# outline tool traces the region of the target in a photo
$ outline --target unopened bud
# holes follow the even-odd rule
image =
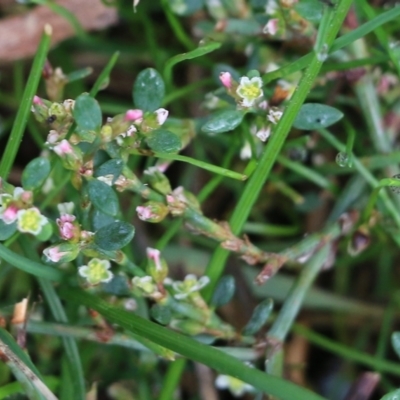
[[[151,248],[147,248],[146,252],[147,254],[147,264],[146,271],[154,280],[157,284],[161,284],[168,275],[168,266],[165,260],[162,258],[159,250]]]
[[[149,201],[142,206],[138,206],[136,209],[139,218],[144,221],[149,222],[156,223],[160,222],[167,216],[169,211],[168,207],[164,204],[159,202],[153,201]]]
[[[144,171],[144,173],[151,187],[156,190],[160,193],[165,195],[171,193],[172,190],[168,178],[156,167],[151,167]]]

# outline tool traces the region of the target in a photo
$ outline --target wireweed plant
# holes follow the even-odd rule
[[[4,144],[0,165],[0,257],[1,261],[0,398],[67,399],[226,399],[231,398],[299,400],[338,399],[398,399],[399,395],[400,353],[398,272],[397,266],[400,231],[398,151],[400,50],[399,42],[400,6],[362,0],[282,0],[218,1],[165,0],[153,2],[105,4],[120,12],[119,26],[101,34],[87,34],[67,6],[45,1],[29,1],[29,6],[48,7],[71,23],[78,36],[50,50],[51,39],[57,29],[47,20],[27,80],[20,60],[6,72],[14,75],[14,88],[0,87],[0,114],[4,112],[4,126],[0,132]],[[90,66],[79,60],[84,52],[97,68],[92,80]]]

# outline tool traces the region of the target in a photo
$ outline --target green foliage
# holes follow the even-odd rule
[[[142,110],[151,112],[156,110],[161,106],[165,93],[165,87],[164,82],[161,76],[155,69],[151,68],[147,68],[139,73],[135,81],[133,89],[133,98],[135,106],[136,107]]]
[[[22,177],[22,185],[25,189],[30,190],[34,190],[42,186],[48,176],[50,175],[51,165],[48,159],[41,157],[34,159],[28,163],[23,172]]]
[[[98,130],[100,128],[102,121],[102,115],[100,107],[97,101],[88,94],[84,93],[76,98],[75,105],[73,111],[73,115],[77,124],[77,126],[83,130],[94,131]]]
[[[328,127],[334,124],[343,118],[343,113],[333,107],[322,104],[307,103],[302,106],[293,124],[294,128],[305,130],[313,130]]]
[[[202,131],[206,133],[213,134],[217,134],[226,132],[231,131],[238,127],[242,121],[244,116],[243,112],[235,110],[224,110],[226,111],[221,111],[213,115],[202,127]]]
[[[87,187],[88,195],[90,200],[97,209],[106,214],[112,216],[116,216],[119,210],[119,205],[118,198],[114,190],[110,186],[103,182],[96,179],[92,179],[94,180],[89,181]]]
[[[68,20],[78,35],[48,54],[51,32],[47,26],[25,85],[26,60],[6,67],[0,99],[0,137],[5,144],[0,164],[0,270],[1,316],[15,339],[0,332],[0,341],[42,378],[45,384],[32,385],[22,364],[7,358],[0,384],[0,397],[18,392],[29,398],[52,397],[46,383],[59,399],[81,399],[106,393],[111,398],[154,398],[166,400],[179,396],[182,374],[195,381],[197,372],[186,360],[206,364],[216,373],[216,381],[210,383],[235,395],[258,391],[278,399],[323,400],[314,386],[309,391],[282,378],[290,346],[285,345],[290,332],[325,350],[323,360],[329,362],[330,353],[346,360],[345,367],[331,373],[339,391],[344,376],[347,386],[359,373],[357,364],[382,374],[400,375],[400,368],[387,350],[398,304],[396,264],[399,244],[400,216],[397,197],[399,153],[396,148],[400,70],[397,51],[399,6],[387,10],[362,0],[354,4],[359,26],[351,31],[345,19],[352,1],[219,1],[166,0],[136,4],[108,3],[106,11],[123,16],[123,24],[94,35],[81,26],[79,16],[46,0],[34,0]],[[315,351],[304,352],[304,379],[314,383]],[[393,349],[400,358],[400,332],[391,336]],[[302,309],[307,308],[307,327],[295,323]],[[394,390],[385,376],[378,395]],[[30,298],[27,311],[13,305],[22,298]],[[189,384],[183,392],[189,400],[199,395]],[[383,400],[399,398],[398,390],[383,396]],[[329,274],[314,284],[322,270],[330,268]],[[22,141],[23,134],[30,135],[35,145]],[[28,354],[18,347],[26,338]],[[32,302],[37,320],[30,321]],[[333,397],[333,389],[326,388],[326,397]],[[37,121],[27,120],[30,109]],[[21,323],[14,324],[19,308]],[[333,315],[340,312],[340,325]],[[38,85],[43,71],[43,85]]]
[[[267,321],[273,309],[273,303],[272,299],[267,299],[262,302],[256,306],[251,317],[249,321],[243,329],[242,332],[243,335],[248,336],[253,335],[258,332]]]
[[[112,223],[104,226],[97,231],[94,237],[95,242],[101,249],[109,251],[118,250],[127,245],[132,239],[134,235],[134,227],[128,223],[121,221],[116,221]]]
[[[151,132],[146,138],[146,142],[149,147],[155,152],[160,153],[177,153],[181,149],[182,145],[179,137],[175,134],[167,130],[163,129],[158,129]]]

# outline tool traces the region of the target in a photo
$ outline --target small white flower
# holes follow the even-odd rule
[[[262,87],[263,83],[261,77],[254,77],[250,79],[246,76],[240,78],[239,86],[235,92],[243,99],[240,104],[245,107],[251,107],[257,99],[263,96],[263,92]]]
[[[246,141],[240,152],[240,157],[242,160],[246,160],[251,158],[252,154],[251,146],[249,142],[247,141]]]
[[[95,258],[88,262],[88,265],[85,265],[78,268],[78,273],[87,280],[90,285],[96,285],[102,282],[106,283],[110,281],[113,277],[113,273],[109,270],[111,266],[110,262],[107,260],[103,260]]]
[[[187,297],[191,294],[199,291],[208,284],[210,280],[208,276],[202,276],[199,280],[194,274],[190,274],[185,277],[184,281],[177,281],[173,282],[172,286],[175,292],[178,292],[173,296],[177,299],[183,299]]]
[[[163,125],[166,120],[167,120],[169,112],[165,109],[164,108],[160,108],[153,112],[156,114],[156,118],[159,126]]]
[[[277,124],[281,117],[283,113],[279,110],[275,110],[271,109],[270,110],[267,116],[268,120],[274,124]]]
[[[271,129],[268,125],[268,127],[263,127],[259,130],[257,131],[255,135],[263,142],[265,142],[269,137],[271,133]]]
[[[41,231],[43,226],[48,222],[47,218],[43,216],[40,212],[38,208],[33,207],[28,209],[18,210],[17,215],[17,229],[21,232],[30,233],[34,235],[38,235]]]
[[[233,396],[237,397],[241,397],[243,395],[247,392],[253,392],[253,387],[250,385],[234,377],[226,375],[218,375],[215,381],[215,386],[220,389],[227,389],[231,392]]]

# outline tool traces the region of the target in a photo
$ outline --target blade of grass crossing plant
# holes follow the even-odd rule
[[[14,340],[9,333],[2,328],[0,328],[0,351],[5,362],[11,369],[14,375],[24,388],[30,399],[36,400],[57,400],[53,393],[51,392],[43,382],[40,376],[39,372],[27,356]]]
[[[335,40],[330,49],[330,54],[350,44],[363,37],[377,28],[388,22],[400,17],[400,6],[397,6],[381,14],[357,28]],[[286,76],[306,68],[309,64],[314,54],[310,53],[292,63],[277,70],[264,74],[262,78],[265,85],[266,84],[278,78]]]
[[[67,337],[63,337],[62,340],[65,351],[66,359],[66,366],[69,370],[69,375],[71,378],[69,385],[74,394],[74,399],[80,400],[84,400],[86,395],[84,377],[82,365],[76,341],[72,338]],[[48,279],[38,278],[39,283],[54,318],[57,322],[68,323],[68,319],[60,300],[53,286]],[[31,245],[28,238],[25,236],[21,236],[19,240],[24,253],[34,259],[34,261],[40,261],[36,252],[31,251]]]
[[[70,11],[64,7],[52,1],[44,0],[32,0],[31,2],[36,4],[43,5],[47,7],[55,13],[59,15],[67,21],[71,26],[74,30],[76,34],[82,38],[86,37],[87,35],[76,16]]]
[[[0,177],[6,180],[12,167],[22,139],[30,112],[33,98],[37,91],[44,63],[50,46],[50,42],[52,33],[52,29],[50,25],[45,25],[44,32],[34,59],[32,67],[20,104],[9,138],[0,163]]]
[[[212,41],[208,41],[210,42],[200,43],[199,47],[186,53],[180,54],[173,57],[168,60],[165,65],[163,73],[165,81],[168,86],[172,86],[172,68],[177,64],[183,61],[192,59],[197,58],[216,50],[223,44],[218,42]]]
[[[397,363],[378,358],[357,350],[351,347],[345,346],[312,331],[301,325],[297,324],[293,326],[293,332],[307,339],[311,343],[323,349],[346,359],[363,365],[370,369],[384,373],[388,373],[400,376],[400,365]]]
[[[156,343],[195,361],[202,363],[221,372],[235,377],[246,382],[260,390],[268,394],[279,397],[282,400],[322,400],[322,397],[283,379],[270,376],[254,368],[248,367],[236,359],[230,356],[181,334],[174,332],[124,310],[116,308],[95,296],[78,289],[61,289],[61,295],[65,300],[86,306],[97,311],[105,317],[111,322],[116,323],[134,334],[142,336]]]
[[[267,144],[261,157],[258,165],[248,181],[230,220],[231,229],[234,234],[239,234],[261,190],[264,185],[279,154],[295,119],[300,109],[313,85],[323,63],[314,55],[297,88],[293,95],[289,104],[278,123]],[[215,286],[223,271],[228,254],[226,250],[218,248],[214,253],[206,270],[206,274],[210,277],[210,284],[205,288],[204,293],[206,299],[210,299]],[[324,41],[329,47],[334,40],[351,5],[351,0],[341,0],[339,3],[332,16],[332,23],[330,28],[326,33]]]
[[[51,280],[60,281],[62,277],[62,273],[58,270],[49,266],[36,262],[15,253],[11,250],[7,249],[4,245],[0,244],[0,258],[15,267],[35,276],[45,278]]]
[[[89,94],[90,94],[91,97],[95,97],[100,90],[105,87],[109,80],[110,74],[118,59],[120,53],[118,51],[114,53],[105,67],[102,71],[97,79],[94,84]]]
[[[220,175],[234,179],[243,181],[247,179],[246,175],[239,173],[217,166],[186,156],[165,154],[166,153],[155,153],[154,156],[162,159],[180,161],[185,162],[214,173]]]

